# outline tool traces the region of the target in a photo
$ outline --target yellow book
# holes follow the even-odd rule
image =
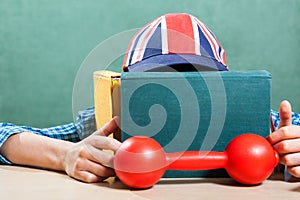
[[[120,116],[120,78],[121,74],[116,72],[105,70],[100,71],[95,71],[93,75],[94,81],[94,95],[95,113],[96,125],[97,129],[101,128],[104,125],[109,121],[115,116]],[[120,140],[120,129],[114,133],[113,137]]]

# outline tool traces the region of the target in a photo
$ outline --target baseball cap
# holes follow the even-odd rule
[[[195,17],[189,14],[181,13],[176,14],[168,14],[161,16],[147,24],[137,32],[130,42],[124,58],[123,67],[123,71],[143,72],[146,71],[169,71],[167,69],[179,71],[212,71],[227,71],[229,69],[226,63],[226,53],[213,33],[205,24]]]

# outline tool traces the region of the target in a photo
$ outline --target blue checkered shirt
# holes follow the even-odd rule
[[[0,148],[9,137],[17,133],[24,132],[31,132],[38,135],[45,136],[52,138],[69,141],[73,142],[77,142],[91,134],[96,130],[94,109],[93,107],[85,110],[81,111],[77,114],[76,122],[49,128],[35,128],[27,126],[17,126],[13,124],[9,123],[0,123]],[[0,163],[7,164],[13,164],[8,160],[4,156],[0,154]]]

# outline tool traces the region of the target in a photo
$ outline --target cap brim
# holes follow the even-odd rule
[[[174,70],[179,71],[226,71],[229,69],[228,68],[215,60],[207,57],[195,55],[187,54],[167,54],[163,55],[159,55],[151,57],[132,65],[127,68],[129,72],[135,72],[158,71],[166,71],[168,68],[174,71]]]

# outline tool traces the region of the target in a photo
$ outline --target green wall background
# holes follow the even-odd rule
[[[300,0],[294,0],[196,0],[150,0],[84,0],[0,0],[0,121],[4,121],[41,127],[51,126],[73,121],[72,106],[72,90],[77,71],[84,59],[94,47],[114,34],[134,28],[138,28],[161,15],[168,13],[179,12],[189,13],[197,17],[211,28],[226,51],[228,64],[232,70],[246,70],[265,69],[271,72],[273,79],[272,108],[277,110],[281,99],[289,99],[293,106],[295,111],[300,111],[300,92],[299,88],[300,68],[300,33]],[[113,64],[119,71],[122,59]]]

